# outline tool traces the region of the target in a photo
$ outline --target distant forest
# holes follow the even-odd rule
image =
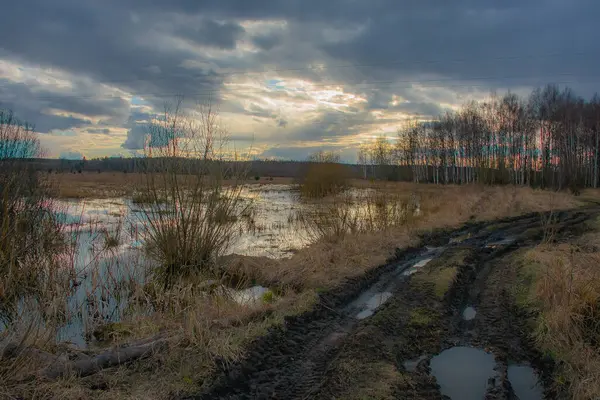
[[[35,159],[23,160],[23,162],[39,171],[46,171],[52,173],[68,173],[95,172],[99,173],[106,172],[132,173],[145,171],[147,166],[142,167],[142,163],[147,163],[148,159],[138,158],[110,158],[82,160],[52,159]],[[235,163],[245,167],[249,177],[259,176],[260,177],[289,177],[298,178],[302,176],[305,169],[309,162],[291,161],[267,161],[258,160],[254,161],[244,161]],[[361,171],[361,167],[354,165],[348,165],[348,171],[353,171],[354,177],[360,177]],[[240,170],[239,166],[236,170]],[[234,162],[227,162],[233,164]]]
[[[358,152],[358,164],[347,165],[347,174],[355,178],[396,180],[420,182],[461,184],[474,182],[488,184],[510,184],[574,190],[585,187],[598,187],[600,160],[600,97],[596,94],[590,101],[579,97],[569,88],[560,89],[554,85],[534,90],[526,99],[509,92],[502,96],[491,95],[487,101],[467,103],[458,110],[448,112],[435,120],[425,122],[416,120],[407,123],[397,131],[397,137],[392,140],[382,136],[362,146]],[[85,171],[130,173],[138,170],[139,158],[105,158],[80,161],[47,159],[31,159],[26,162],[39,170],[76,173]],[[335,153],[320,152],[304,162],[286,161],[245,161],[251,176],[266,176],[301,177],[310,162],[340,162]]]
[[[412,180],[416,182],[513,184],[560,189],[570,188],[575,191],[583,187],[598,187],[599,173],[600,115],[600,97],[596,95],[589,101],[577,96],[568,88],[561,90],[556,85],[549,85],[544,88],[535,90],[526,99],[509,92],[501,97],[493,95],[489,100],[482,102],[470,102],[457,111],[446,113],[434,121],[409,123],[399,130],[397,138],[393,143],[382,137],[360,150],[359,158],[365,178],[375,166],[379,166],[379,173],[393,180]],[[392,169],[384,166],[397,166]]]

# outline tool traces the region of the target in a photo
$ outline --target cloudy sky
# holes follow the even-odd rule
[[[527,93],[531,88],[551,82],[572,86],[580,95],[589,96],[600,87],[600,2],[594,0],[164,0],[23,0],[6,2],[0,14],[0,107],[12,109],[22,118],[34,123],[49,156],[60,157],[129,155],[141,149],[147,121],[178,95],[184,95],[186,109],[206,100],[216,104],[237,149],[250,147],[257,157],[303,159],[315,149],[334,149],[351,162],[360,143],[382,133],[391,136],[403,122],[414,116],[429,117],[468,101],[485,97],[491,90]]]

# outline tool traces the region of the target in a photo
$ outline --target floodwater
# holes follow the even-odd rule
[[[66,262],[72,266],[76,277],[73,281],[73,292],[66,301],[69,311],[77,310],[58,332],[58,340],[72,343],[80,347],[85,347],[89,339],[84,334],[94,328],[95,321],[115,322],[120,320],[128,310],[130,297],[129,283],[142,284],[148,281],[152,268],[152,262],[144,253],[144,226],[147,216],[142,207],[125,198],[105,199],[70,200],[57,203],[61,216],[74,240],[74,250]],[[289,185],[267,185],[246,187],[242,193],[242,201],[251,205],[252,213],[245,219],[240,220],[236,229],[237,235],[226,253],[250,256],[263,256],[278,258],[290,256],[292,251],[299,249],[309,243],[309,237],[295,221],[294,216],[300,209],[310,207],[310,203],[298,203],[296,194]],[[268,289],[261,286],[255,286],[247,289],[237,290],[223,287],[229,298],[241,304],[253,305],[261,301]],[[108,235],[119,243],[107,250],[103,245]]]
[[[72,242],[72,250],[61,262],[71,282],[71,290],[68,295],[65,313],[68,317],[58,333],[58,339],[84,348],[89,340],[88,334],[101,322],[117,322],[132,311],[131,296],[132,288],[146,283],[151,275],[153,261],[148,258],[144,250],[144,227],[148,222],[148,213],[144,211],[143,205],[135,204],[128,198],[66,200],[56,202],[57,212],[66,225],[66,235]],[[250,212],[243,215],[236,223],[236,235],[225,254],[237,254],[245,256],[262,256],[277,259],[288,257],[314,240],[298,216],[322,212],[324,203],[299,201],[297,192],[292,185],[267,184],[263,185],[250,185],[242,189],[242,203],[249,206]],[[223,287],[232,300],[242,304],[251,305],[262,300],[269,289],[261,286],[255,286],[241,291]],[[392,295],[383,291],[377,295],[373,292],[366,301],[365,314],[371,313]],[[362,205],[358,203],[351,206],[357,217],[361,215]],[[359,196],[371,189],[352,189],[349,194]],[[28,318],[35,314],[22,307],[19,314]]]
[[[317,203],[298,202],[296,193],[290,185],[274,185],[251,186],[242,190],[242,203],[251,205],[251,214],[241,219],[238,225],[238,235],[230,245],[228,253],[252,256],[265,256],[273,258],[280,258],[288,256],[294,251],[308,244],[309,238],[303,227],[295,223],[296,215],[302,210],[310,210],[317,207]],[[70,200],[58,203],[58,208],[65,209],[66,222],[78,223],[78,230],[97,230],[101,227],[106,228],[112,233],[120,233],[122,239],[120,244],[123,250],[130,247],[141,247],[143,243],[142,232],[143,224],[146,218],[142,205],[138,205],[126,198],[117,198],[113,199],[102,199]]]
[[[544,391],[537,374],[530,365],[508,365],[508,378],[515,394],[519,400],[542,400],[544,397]]]
[[[509,237],[505,238],[490,242],[486,244],[487,249],[488,248],[496,248],[508,246],[514,243],[516,239],[513,237]]]
[[[428,258],[421,260],[413,265],[412,267],[403,272],[403,276],[408,276],[412,275],[417,272],[431,261],[434,259],[432,258]]]
[[[430,362],[431,373],[436,379],[440,387],[442,395],[448,396],[453,400],[480,400],[484,399],[488,385],[488,381],[492,378],[497,377],[497,373],[494,369],[496,363],[493,355],[480,349],[469,347],[453,347],[432,358]]]

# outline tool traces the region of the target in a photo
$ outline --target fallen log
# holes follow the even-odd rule
[[[72,362],[61,362],[54,363],[43,370],[41,376],[50,379],[55,379],[72,373],[80,377],[88,376],[96,373],[104,369],[116,366],[139,359],[148,357],[156,352],[161,351],[167,348],[170,341],[175,339],[162,337],[153,341],[147,342],[145,341],[140,344],[124,346],[109,350],[87,359],[83,359]]]

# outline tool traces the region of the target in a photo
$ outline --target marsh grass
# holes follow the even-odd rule
[[[600,327],[598,323],[600,315],[600,274],[597,269],[600,259],[600,252],[596,249],[584,250],[578,243],[566,244],[550,244],[544,243],[526,252],[520,260],[519,278],[520,284],[515,290],[515,297],[518,305],[525,309],[534,311],[537,316],[533,322],[534,338],[538,348],[558,362],[559,366],[555,374],[555,384],[559,390],[565,390],[573,399],[594,399],[600,397],[600,387],[597,383],[599,378],[600,357],[598,351],[600,344]],[[598,233],[592,235],[597,239]]]
[[[301,209],[296,215],[296,219],[308,234],[311,241],[316,242],[320,240],[337,241],[348,235],[354,235],[368,233],[387,231],[393,228],[404,226],[413,220],[417,206],[411,202],[411,196],[402,195],[384,192],[379,192],[375,190],[355,191],[348,190],[340,194],[325,199],[316,209]]]

